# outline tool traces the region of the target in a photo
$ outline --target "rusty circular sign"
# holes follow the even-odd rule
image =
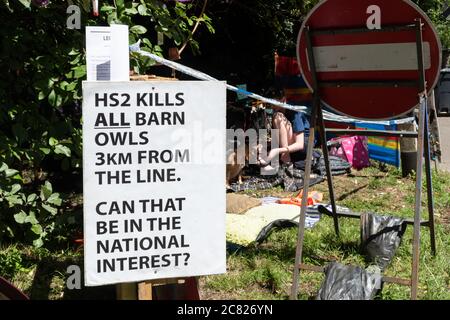
[[[298,36],[297,55],[302,73],[308,86],[313,89],[312,72],[309,63],[307,48],[306,29],[310,29],[312,51],[314,55],[317,79],[319,83],[336,82],[349,84],[340,86],[320,86],[320,98],[324,104],[338,113],[356,118],[368,120],[392,119],[408,113],[418,104],[419,85],[399,85],[395,83],[418,82],[419,78],[416,39],[416,29],[414,25],[418,18],[422,21],[423,53],[426,87],[430,92],[437,82],[441,63],[441,44],[433,25],[425,13],[409,0],[324,0],[315,6],[304,21]],[[364,85],[355,85],[351,83],[359,83]]]

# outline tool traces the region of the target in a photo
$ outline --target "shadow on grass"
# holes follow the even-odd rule
[[[343,263],[343,261],[350,257],[361,254],[359,252],[360,246],[359,242],[353,241],[348,242],[340,242],[326,248],[327,253],[323,253],[323,251],[319,251],[317,247],[305,245],[303,249],[303,253],[304,261],[309,261],[312,265],[324,266],[332,261],[339,261]],[[332,254],[332,251],[339,251],[339,256]]]
[[[339,259],[346,259],[360,254],[360,245],[359,240],[345,241],[339,238],[332,232],[324,235],[312,242],[305,240],[303,247],[303,257],[319,264],[327,263],[333,259],[334,261],[332,252],[339,252]],[[248,247],[240,246],[229,243],[227,245],[228,253],[237,256],[247,259],[250,268],[253,260],[266,257],[271,260],[275,260],[284,263],[294,263],[296,252],[296,243],[290,242],[280,241],[276,238],[272,238],[259,244],[254,244]],[[327,244],[325,248],[318,247],[320,243]],[[328,254],[321,254],[325,251]]]
[[[115,285],[94,287],[85,287],[84,284],[83,274],[82,276],[80,289],[67,289],[66,280],[71,275],[67,273],[67,268],[72,265],[80,265],[80,261],[70,259],[58,260],[47,257],[45,257],[38,262],[29,292],[30,298],[34,300],[112,300],[116,299]]]
[[[352,195],[357,193],[359,191],[369,186],[368,185],[368,184],[361,186],[350,191],[340,196],[335,200],[340,201],[341,201],[347,198]]]

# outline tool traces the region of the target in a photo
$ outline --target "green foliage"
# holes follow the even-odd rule
[[[299,23],[303,20],[305,16],[319,1],[317,0],[286,0],[269,2],[260,0],[256,0],[254,11],[257,12],[257,16],[261,24],[268,24],[273,31],[275,38],[274,48],[281,52],[285,51],[294,52],[296,45]],[[444,48],[450,48],[450,21],[445,19],[442,15],[445,8],[446,0],[413,0],[431,19],[436,28]]]
[[[433,23],[437,31],[441,41],[443,49],[450,48],[450,21],[445,19],[443,16],[443,13],[446,7],[447,0],[413,0],[428,16]]]
[[[37,247],[42,246],[47,237],[53,230],[55,226],[54,218],[58,213],[58,208],[63,203],[59,193],[53,192],[51,183],[47,180],[40,188],[40,195],[31,192],[25,185],[24,189],[22,185],[23,180],[17,170],[11,169],[5,163],[1,163],[0,168],[0,207],[2,211],[2,215],[0,215],[0,237],[10,237],[27,242],[31,242]]]
[[[10,247],[5,250],[0,250],[0,275],[8,279],[12,279],[16,273],[28,270],[24,266],[24,262],[22,258],[22,253],[15,247]]]
[[[215,32],[210,19],[205,13],[200,17],[196,17],[195,9],[191,3],[186,4],[178,2],[174,2],[170,4],[162,1],[143,0],[139,1],[116,1],[115,4],[110,1],[104,1],[100,10],[108,24],[126,24],[130,26],[130,43],[135,43],[138,39],[142,40],[140,49],[160,55],[164,52],[163,48],[152,40],[157,38],[155,33],[159,33],[170,40],[174,46],[179,48],[188,39],[190,39],[189,43],[194,53],[199,53],[199,45],[197,41],[192,38],[192,30],[193,26],[197,20],[205,24],[207,28],[210,32]],[[154,64],[153,60],[140,56],[137,54],[132,54],[131,64],[135,72],[139,74],[144,74]]]
[[[42,246],[44,242],[58,237],[57,233],[65,231],[57,223],[63,213],[61,209],[65,203],[63,188],[67,192],[81,192],[82,146],[81,115],[81,85],[86,76],[84,25],[107,25],[113,23],[129,24],[130,30],[130,43],[142,40],[142,49],[162,55],[167,48],[156,45],[156,32],[160,32],[174,43],[164,42],[168,45],[178,46],[191,37],[191,29],[196,20],[196,11],[192,4],[172,3],[151,0],[129,1],[101,1],[100,17],[94,19],[87,10],[89,1],[79,0],[73,2],[82,5],[81,30],[68,29],[66,25],[68,3],[64,1],[51,1],[45,6],[38,6],[29,0],[14,1],[0,0],[0,19],[2,23],[0,30],[0,69],[2,76],[0,86],[0,241],[9,239],[20,242],[32,242],[36,246]],[[136,73],[146,73],[154,63],[148,59],[133,54],[130,61]],[[213,31],[210,18],[205,15],[199,18],[209,31]],[[199,46],[195,39],[190,39],[190,47],[198,53]]]

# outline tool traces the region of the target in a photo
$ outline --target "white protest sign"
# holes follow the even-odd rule
[[[83,82],[83,158],[85,262],[85,285],[90,286],[165,278],[184,277],[224,273],[226,268],[225,212],[226,88],[223,82],[189,81],[179,81],[133,82]]]

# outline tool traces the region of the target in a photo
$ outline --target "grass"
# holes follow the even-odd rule
[[[262,295],[272,299],[287,299],[291,291],[297,234],[296,228],[272,233],[268,240],[258,247],[254,246],[228,255],[228,273],[224,275],[210,276],[202,278],[202,288],[208,298],[213,299],[217,297],[229,299],[259,299]],[[372,212],[389,215],[412,218],[414,214],[414,203],[415,181],[413,177],[402,178],[400,170],[390,167],[384,168],[373,167],[345,176],[340,176],[333,178],[338,205],[346,206],[357,212]],[[433,176],[436,230],[436,243],[438,250],[437,257],[431,255],[430,240],[428,228],[421,228],[421,238],[419,276],[419,299],[434,300],[450,300],[450,173],[439,172]],[[358,220],[345,218],[339,219],[341,236],[336,237],[332,218],[323,217],[312,230],[306,230],[303,253],[303,261],[308,264],[323,265],[330,261],[336,260],[346,264],[366,266],[363,256],[359,252],[360,226]],[[412,226],[408,226],[399,249],[384,275],[410,279],[412,259]],[[313,299],[321,285],[324,274],[301,270],[299,299]],[[410,299],[410,288],[393,284],[385,284],[379,299],[389,300]],[[286,196],[293,195],[277,189],[272,193],[266,190],[262,192],[246,192],[254,196],[264,196],[269,195]],[[324,193],[324,202],[329,201],[327,184],[324,182],[311,188]],[[426,200],[426,189],[423,185],[423,209],[422,218],[427,219]]]
[[[227,274],[200,277],[200,292],[202,299],[223,299],[227,300],[242,299],[288,299],[291,289],[297,237],[297,229],[292,228],[273,232],[265,242],[257,246],[252,245],[242,250],[227,253]],[[0,248],[0,274],[9,279],[34,299],[114,299],[114,286],[88,288],[84,287],[80,290],[68,290],[65,285],[68,275],[66,271],[70,264],[83,265],[82,251],[71,248],[56,251],[12,245]],[[371,167],[349,175],[334,177],[335,191],[338,205],[346,206],[357,212],[373,212],[403,217],[413,217],[415,181],[412,177],[402,178],[399,170],[389,167]],[[430,240],[428,228],[421,228],[421,244],[419,274],[419,299],[442,300],[450,300],[450,173],[433,174],[436,229],[437,257],[432,257],[430,250]],[[339,219],[341,234],[340,238],[335,235],[332,218],[324,216],[313,229],[306,230],[303,255],[305,264],[322,265],[333,260],[364,267],[366,263],[359,251],[360,228],[358,220],[345,218]],[[412,258],[412,227],[408,226],[400,247],[384,275],[406,278],[410,278]],[[322,273],[301,271],[299,299],[314,299],[324,277]],[[410,299],[410,288],[393,284],[385,284],[379,299],[387,300]],[[269,196],[292,196],[279,188],[245,193],[256,197]],[[324,193],[324,202],[328,201],[327,183],[323,182],[311,188]],[[427,219],[426,202],[426,191],[423,200],[423,219]]]

